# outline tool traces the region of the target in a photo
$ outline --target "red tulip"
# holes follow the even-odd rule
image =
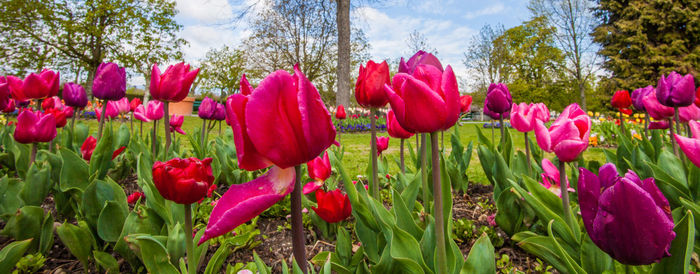
[[[590,117],[575,103],[566,107],[558,118],[552,124],[548,130],[542,121],[537,120],[535,130],[537,142],[542,149],[548,152],[555,152],[560,161],[567,162],[574,161],[588,146],[591,127]]]
[[[347,119],[346,118],[346,113],[345,109],[343,105],[338,105],[335,115],[336,119],[341,120]]]
[[[415,70],[413,74],[399,73],[394,76],[391,87],[385,84],[385,91],[388,96],[392,108],[400,125],[409,132],[414,132],[428,133],[448,129],[456,123],[459,117],[460,109],[459,95],[457,81],[450,65],[442,72],[434,66],[428,65],[420,65]]]
[[[303,194],[308,194],[312,192],[321,187],[326,179],[330,177],[331,171],[331,166],[327,150],[322,157],[318,157],[312,160],[307,163],[308,173],[309,177],[314,180],[304,185],[303,190]]]
[[[359,74],[355,88],[355,97],[357,102],[362,106],[368,108],[376,108],[383,107],[388,103],[388,98],[383,90],[385,84],[390,84],[390,76],[388,64],[384,61],[378,64],[371,60],[367,62],[366,67],[362,65],[360,67]]]
[[[253,89],[246,77],[246,74],[243,74],[241,79],[240,82],[240,88],[241,94],[245,95],[249,95],[252,93]]]
[[[138,106],[142,105],[142,101],[137,97],[136,97],[131,100],[129,105],[130,107],[130,112],[134,112]]]
[[[183,62],[169,66],[162,75],[156,63],[154,64],[152,69],[150,85],[150,93],[154,99],[162,101],[178,102],[183,100],[188,94],[191,86],[199,71],[199,69],[197,69],[190,71],[190,66]]]
[[[201,160],[194,158],[190,158],[184,159],[176,158],[165,162],[156,162],[153,167],[152,171],[154,184],[160,193],[164,198],[180,204],[190,204],[196,202],[206,196],[209,188],[212,184],[214,180],[211,167],[212,158],[208,158]]]
[[[89,162],[94,151],[97,145],[97,139],[96,139],[92,136],[88,136],[85,140],[81,146],[80,151],[83,158],[85,160]],[[116,150],[112,153],[112,157],[111,159],[113,160],[124,151],[126,147],[122,146]]]
[[[7,81],[5,77],[0,76],[0,110],[4,109],[8,106],[10,98],[10,92],[9,83],[7,83]]]
[[[56,121],[53,115],[36,111],[36,112],[29,109],[24,109],[19,115],[17,119],[17,125],[14,132],[14,138],[17,142],[25,144],[43,142],[48,142],[54,139],[57,135],[56,126]]]
[[[461,95],[460,98],[460,112],[462,113],[469,112],[471,105],[472,101],[472,97],[469,95]]]
[[[696,95],[694,103],[696,106],[700,107],[700,87],[698,87],[696,91]]]
[[[664,130],[669,128],[669,122],[666,120],[663,120],[659,121],[653,121],[649,123],[648,128],[649,129],[662,129]]]
[[[8,103],[5,108],[2,109],[2,112],[7,113],[13,113],[16,109],[15,100],[13,99],[9,99]]]
[[[54,108],[50,108],[44,112],[51,115],[55,118],[56,128],[63,128],[67,123],[68,113],[62,109]]]
[[[7,79],[13,100],[24,101],[30,99],[42,99],[44,98],[58,95],[60,77],[60,73],[45,69],[39,74],[31,73],[23,80],[14,76],[8,76]]]
[[[319,189],[320,190],[316,190],[316,199],[319,207],[312,207],[312,208],[320,218],[329,223],[336,223],[344,220],[351,215],[352,211],[351,204],[347,194],[344,194],[338,189],[329,192],[325,192]]]
[[[412,137],[414,134],[403,129],[396,119],[394,112],[390,109],[387,115],[387,131],[390,136],[396,138],[402,139],[406,139]]]
[[[130,204],[135,204],[138,200],[143,198],[144,196],[145,195],[141,192],[138,192],[138,191],[131,194],[127,197],[127,202]]]
[[[616,92],[615,93],[611,100],[611,104],[614,108],[618,109],[625,108],[629,108],[632,104],[632,100],[630,95],[628,91],[626,90],[620,90]]]
[[[377,154],[379,155],[388,148],[389,142],[390,137],[383,137],[379,136],[376,138],[377,148]]]
[[[266,77],[250,95],[236,94],[231,95],[227,101],[227,122],[232,125],[239,167],[251,171],[267,167],[273,164],[283,168],[291,167],[305,163],[315,158],[334,142],[336,133],[329,113],[322,101],[317,90],[296,65],[295,74],[291,75],[285,71],[277,71]]]

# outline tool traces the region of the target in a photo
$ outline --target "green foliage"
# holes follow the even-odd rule
[[[36,254],[29,254],[23,257],[19,260],[15,266],[16,269],[11,274],[22,274],[37,273],[44,265],[46,258],[42,254],[38,253]]]
[[[691,73],[697,76],[700,65],[700,2],[694,1],[637,1],[615,0],[600,0],[596,9],[596,15],[600,21],[592,35],[595,42],[600,44],[599,54],[605,57],[603,65],[612,75],[606,84],[608,93],[612,94],[616,89],[626,89],[630,90],[649,85],[655,85],[660,76],[674,70],[684,74]]]

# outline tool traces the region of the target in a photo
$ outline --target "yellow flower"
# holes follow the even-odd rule
[[[600,116],[600,113],[599,112],[595,112],[595,116]]]
[[[639,118],[639,113],[636,113],[632,116],[635,118]]]
[[[622,113],[623,117],[627,118],[628,117],[630,116],[628,115],[623,113],[623,115]]]
[[[607,121],[605,119],[601,117],[600,119],[599,117],[599,121],[603,122]]]
[[[636,121],[636,123],[641,123],[641,119],[637,118]]]
[[[594,117],[592,116],[594,116],[592,111],[589,111],[587,112],[588,116]]]
[[[635,133],[632,137],[635,139],[642,140],[642,138],[640,134]]]
[[[597,146],[598,144],[598,137],[596,136],[593,136],[589,137],[589,144],[592,146]]]

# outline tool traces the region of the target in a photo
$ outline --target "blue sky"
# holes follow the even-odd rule
[[[443,63],[452,65],[459,77],[468,78],[467,71],[462,62],[462,57],[469,39],[485,24],[502,24],[507,28],[517,25],[531,17],[527,8],[527,0],[493,0],[487,1],[429,0],[423,1],[401,0],[385,0],[378,3],[356,7],[352,12],[351,19],[355,25],[363,29],[371,46],[370,54],[373,60],[392,59],[409,55],[406,39],[412,31],[417,30],[427,38],[429,45],[438,50],[438,57]],[[175,19],[184,26],[180,36],[191,42],[184,50],[186,61],[194,63],[203,56],[209,48],[220,47],[224,44],[235,47],[250,34],[245,19],[232,22],[242,8],[250,3],[259,2],[254,0],[176,0],[179,13]]]

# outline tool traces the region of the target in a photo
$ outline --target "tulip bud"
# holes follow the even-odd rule
[[[320,189],[315,192],[318,206],[312,208],[320,218],[329,223],[334,223],[342,221],[351,215],[352,211],[351,204],[347,194],[344,194],[338,189],[329,192],[325,192]]]
[[[57,135],[56,126],[56,121],[53,115],[44,113],[37,111],[35,112],[30,109],[24,109],[19,115],[17,119],[17,125],[14,132],[14,138],[17,142],[25,144],[44,142],[48,142],[54,139]]]
[[[142,101],[137,97],[136,97],[132,99],[129,104],[129,110],[130,112],[134,112],[138,106],[142,105]]]
[[[94,96],[100,99],[114,101],[122,99],[126,93],[126,75],[125,68],[121,67],[114,63],[107,62],[99,65],[96,72],[93,84],[92,91]]]
[[[347,119],[346,118],[346,114],[345,107],[341,104],[342,105],[338,105],[335,115],[336,119],[341,120]]]
[[[206,120],[210,120],[213,119],[216,109],[218,103],[212,99],[208,97],[205,97],[202,101],[199,107],[198,112],[198,116],[202,119]]]
[[[217,103],[216,105],[216,109],[214,113],[213,119],[217,121],[222,121],[226,119],[226,109],[224,104]]]
[[[598,247],[623,264],[638,265],[650,264],[670,255],[669,253],[671,242],[675,237],[674,226],[669,203],[655,183],[654,178],[640,179],[637,174],[630,170],[626,173],[624,177],[620,177],[614,164],[608,163],[601,167],[597,176],[593,173],[583,168],[579,168],[579,198],[581,214],[586,229],[591,239]]]
[[[2,110],[3,113],[11,113],[15,112],[16,108],[15,104],[15,100],[11,99],[9,99],[7,106],[4,108]]]
[[[355,88],[355,97],[359,105],[368,108],[376,108],[383,107],[387,104],[388,100],[387,96],[383,90],[385,84],[390,84],[390,75],[388,65],[386,61],[378,64],[371,60],[366,63],[366,69],[362,64],[360,67],[359,74]]]
[[[190,204],[196,202],[206,196],[209,188],[212,184],[214,180],[211,167],[212,158],[208,158],[201,160],[194,158],[190,158],[184,159],[176,158],[165,162],[156,162],[153,167],[152,171],[154,184],[160,193],[164,198],[180,204]]]
[[[693,76],[689,74],[682,76],[674,71],[667,76],[662,75],[657,84],[657,94],[656,92],[657,99],[662,105],[670,107],[684,107],[694,103],[695,97],[695,84]]]
[[[158,120],[162,119],[164,115],[163,103],[157,100],[150,100],[147,105],[146,112],[146,116],[150,121]]]
[[[86,93],[84,89],[81,85],[77,84],[71,82],[64,85],[62,95],[66,105],[71,106],[77,108],[84,108],[88,102]]]
[[[655,90],[653,86],[649,85],[649,86],[643,88],[635,89],[632,93],[631,95],[632,103],[637,110],[640,111],[645,111],[644,102],[643,100],[647,95]]]
[[[622,90],[615,92],[611,100],[611,105],[615,108],[619,109],[624,108],[629,108],[632,104],[632,100],[628,91],[626,90]]]
[[[150,87],[150,92],[153,98],[161,101],[178,102],[183,100],[188,94],[191,86],[199,71],[199,69],[197,69],[190,71],[190,66],[183,62],[169,66],[162,75],[156,63],[154,64],[152,69]]]
[[[460,112],[463,113],[469,112],[471,105],[472,101],[472,97],[469,95],[463,95],[461,96],[460,97]]]
[[[440,72],[444,71],[443,67],[439,60],[432,54],[424,51],[420,50],[414,54],[406,63],[402,57],[399,64],[398,72],[401,73],[413,74],[416,68],[420,65],[430,65],[436,67]]]
[[[323,157],[318,157],[308,162],[307,161],[308,173],[309,177],[314,180],[319,181],[324,181],[330,177],[331,171],[331,167],[328,153],[329,152],[325,151]]]
[[[96,146],[97,144],[97,139],[92,136],[88,136],[83,143],[80,148],[80,151],[83,159],[89,162]]]
[[[387,149],[389,144],[389,137],[385,137],[379,136],[376,138],[377,148],[377,155],[381,155],[381,153]]]

